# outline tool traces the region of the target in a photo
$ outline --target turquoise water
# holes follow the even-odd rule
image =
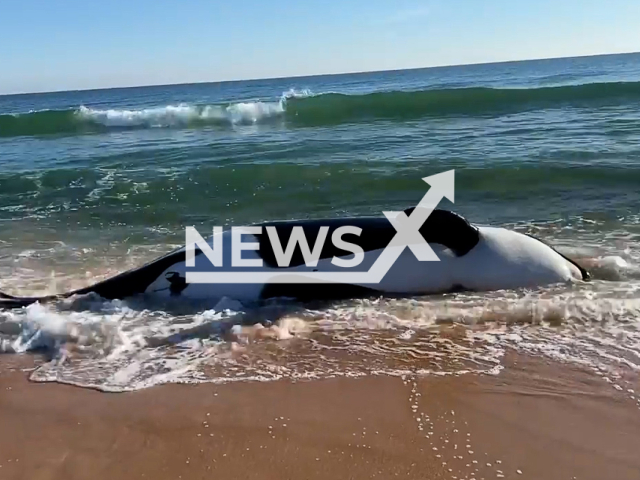
[[[457,209],[477,221],[545,220],[606,213],[612,217],[633,214],[637,198],[640,120],[640,55],[612,56],[320,77],[39,94],[0,97],[0,218],[4,231],[24,225],[59,229],[57,233],[70,240],[68,229],[90,230],[97,235],[108,226],[124,239],[133,233],[146,236],[151,228],[182,229],[185,223],[242,222],[271,218],[373,213],[414,204],[424,191],[423,176],[451,168],[457,168]]]
[[[564,251],[585,260],[595,271],[595,282],[586,289],[543,294],[534,313],[519,294],[458,298],[458,321],[475,324],[495,309],[519,319],[524,308],[531,324],[560,308],[564,329],[613,319],[617,328],[630,328],[632,365],[640,365],[635,344],[637,304],[640,162],[640,54],[594,57],[301,78],[0,96],[0,289],[14,293],[65,290],[149,260],[183,242],[185,225],[195,225],[207,231],[214,225],[244,224],[261,220],[372,214],[414,206],[427,190],[421,177],[456,168],[456,203],[442,202],[473,222],[504,225],[539,235]],[[94,332],[106,314],[118,329],[148,338],[150,325],[166,327],[186,320],[162,311],[131,312],[120,304],[75,318],[56,309],[9,314],[4,320],[32,326],[31,333],[45,330],[51,342],[51,322],[65,331],[72,324]],[[384,312],[386,325],[406,325],[403,302],[367,308],[366,326]],[[421,313],[408,316],[423,327],[448,316],[440,299],[420,303]],[[352,305],[321,313],[337,325],[342,315],[355,315]],[[70,382],[59,369],[41,376]],[[547,351],[559,341],[555,336],[539,349]],[[15,342],[15,332],[9,328],[5,341]],[[8,352],[27,348],[23,346],[4,347]],[[599,329],[602,339],[614,333]],[[133,324],[121,323],[130,313]]]

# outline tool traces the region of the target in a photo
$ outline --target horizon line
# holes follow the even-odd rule
[[[38,95],[77,92],[90,92],[112,90],[120,90],[144,88],[213,84],[251,82],[275,80],[296,79],[315,78],[329,76],[354,75],[360,75],[376,73],[383,73],[403,71],[423,70],[456,67],[490,65],[498,65],[502,64],[580,58],[584,58],[640,54],[640,51],[629,51],[628,52],[600,53],[568,56],[542,57],[508,60],[471,62],[473,63],[444,64],[416,67],[375,70],[349,71],[333,73],[324,73],[284,76],[241,78],[207,81],[131,85],[106,87],[97,87],[74,89],[47,90],[6,93],[0,93],[0,97],[31,95]]]

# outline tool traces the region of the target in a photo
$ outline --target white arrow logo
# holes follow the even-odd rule
[[[454,176],[455,170],[450,170],[442,173],[422,178],[431,186],[409,217],[403,212],[383,212],[386,217],[396,230],[396,234],[368,271],[360,272],[313,272],[301,271],[284,273],[277,271],[247,272],[186,272],[186,283],[220,283],[224,284],[239,283],[249,284],[270,283],[330,283],[379,284],[406,247],[410,248],[419,261],[441,261],[421,234],[419,230],[444,196],[454,203]]]
[[[410,217],[403,212],[382,212],[398,232],[389,246],[408,246],[419,261],[440,261],[435,253],[421,235],[419,230],[444,196],[454,203],[454,169],[446,172],[421,179],[432,187],[415,208]]]

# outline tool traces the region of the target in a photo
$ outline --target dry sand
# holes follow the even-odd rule
[[[414,378],[373,377],[302,382],[241,383],[222,385],[167,385],[131,393],[109,394],[63,385],[30,383],[25,372],[14,367],[26,367],[30,360],[13,356],[0,359],[0,479],[204,479],[424,479],[503,478],[547,480],[619,480],[640,478],[640,409],[629,393],[617,391],[598,377],[578,369],[511,354],[505,360],[505,370],[498,376],[478,376]]]

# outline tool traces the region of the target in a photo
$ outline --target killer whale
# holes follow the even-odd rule
[[[365,296],[434,294],[461,290],[484,291],[544,286],[548,284],[590,279],[589,273],[575,262],[537,238],[502,228],[475,226],[453,211],[435,209],[419,230],[441,261],[420,263],[409,249],[405,249],[381,282],[374,285],[334,283],[311,284],[307,283],[223,284],[189,284],[185,282],[186,262],[186,248],[182,247],[144,265],[86,287],[65,293],[38,297],[19,297],[0,292],[0,308],[19,308],[38,302],[50,302],[78,295],[95,294],[107,300],[123,299],[140,295],[150,295],[199,299],[230,297],[240,301],[258,301],[278,297],[292,298],[300,301],[342,299]],[[286,246],[294,227],[302,227],[311,244],[322,226],[329,226],[329,235],[342,226],[360,227],[360,236],[352,235],[347,242],[361,246],[366,262],[372,263],[388,244],[397,232],[386,217],[356,217],[315,220],[298,220],[261,223],[257,226],[275,228],[282,244]],[[271,243],[265,233],[252,235],[259,248],[248,253],[263,261],[263,268],[279,272],[303,272],[307,268],[300,246],[296,246],[288,266],[279,266]],[[335,257],[347,257],[354,254],[329,242],[323,245],[315,271],[335,268],[330,261]],[[196,267],[214,268],[198,248],[195,253]],[[408,208],[405,212],[409,216],[415,208]],[[230,236],[228,229],[221,235]]]

